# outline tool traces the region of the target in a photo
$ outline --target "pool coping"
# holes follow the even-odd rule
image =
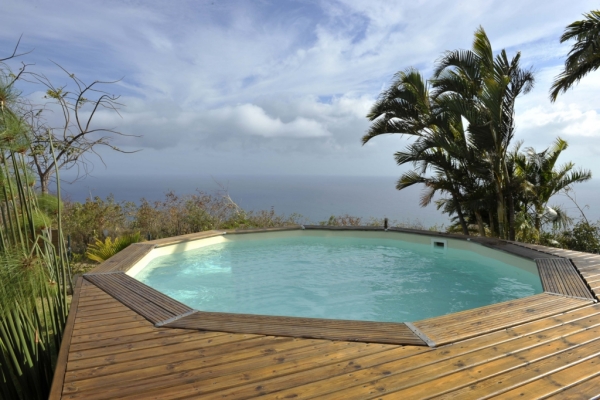
[[[180,328],[310,338],[395,344],[438,346],[475,336],[484,332],[512,327],[517,324],[545,317],[556,312],[562,312],[597,301],[587,283],[571,260],[517,243],[492,238],[470,237],[445,233],[392,227],[386,230],[380,227],[363,226],[359,227],[336,227],[316,225],[300,225],[291,227],[242,230],[214,230],[133,244],[85,275],[84,278],[136,311],[158,327]],[[339,231],[389,231],[470,241],[489,248],[532,260],[536,263],[544,290],[542,294],[447,315],[407,323],[331,320],[327,319],[267,316],[246,314],[217,313],[194,310],[124,274],[153,249],[228,234],[241,234],[297,230],[301,229]],[[484,317],[477,317],[477,328],[461,326],[461,321],[448,321],[448,315],[468,321],[479,315],[494,315],[493,324],[485,323]],[[449,335],[436,329],[440,320],[455,327],[456,332]],[[523,310],[528,312],[518,320],[513,316]]]

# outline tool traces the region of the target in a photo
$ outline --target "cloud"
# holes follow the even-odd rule
[[[186,109],[172,101],[161,101],[147,102],[134,98],[120,99],[126,105],[119,114],[103,110],[96,115],[94,126],[112,127],[118,126],[121,132],[142,137],[115,137],[115,145],[159,149],[177,146],[182,143],[214,149],[241,151],[245,148],[302,151],[332,151],[343,149],[349,143],[357,145],[368,126],[365,116],[373,100],[367,97],[345,96],[335,97],[322,101],[313,96],[296,97],[280,95],[276,96],[264,96],[253,103],[230,105],[207,110]]]
[[[245,104],[236,106],[223,108],[206,112],[204,119],[206,123],[217,126],[226,127],[225,129],[232,129],[243,135],[250,135],[261,136],[267,138],[287,137],[304,138],[311,138],[331,135],[323,125],[314,120],[302,117],[298,117],[287,123],[282,122],[280,118],[274,118],[266,114],[262,108],[252,104]]]
[[[596,137],[600,137],[600,117],[595,110],[582,110],[573,104],[567,105],[563,103],[559,103],[556,107],[546,106],[538,106],[527,110],[519,117],[523,121],[521,125],[523,129],[544,127],[549,125],[555,128],[559,128],[560,132],[568,136]]]
[[[66,75],[47,60],[53,59],[86,81],[124,78],[114,88],[123,95],[121,116],[102,110],[95,123],[142,137],[117,137],[114,143],[127,148],[154,149],[168,159],[183,162],[174,150],[185,148],[208,159],[211,151],[233,165],[251,153],[257,155],[253,162],[271,157],[290,162],[280,173],[303,173],[306,158],[323,158],[321,170],[361,174],[367,164],[377,165],[383,158],[392,160],[380,174],[396,174],[392,153],[405,146],[398,136],[378,138],[363,147],[359,140],[369,126],[365,116],[378,93],[388,85],[394,73],[413,65],[429,77],[435,61],[446,50],[471,47],[474,29],[483,25],[496,51],[506,47],[510,55],[522,50],[523,65],[533,65],[538,73],[536,90],[517,101],[518,138],[526,138],[525,146],[546,146],[559,134],[578,144],[581,138],[597,137],[600,74],[583,79],[583,83],[551,105],[548,100],[548,89],[570,45],[558,43],[564,27],[597,5],[590,1],[574,0],[566,8],[561,0],[551,0],[542,7],[534,0],[509,3],[497,0],[470,2],[397,2],[366,0],[264,1],[180,1],[175,5],[156,0],[142,2],[110,0],[104,3],[67,0],[48,2],[6,1],[0,21],[0,45],[11,51],[16,39],[15,32],[24,32],[23,50],[35,49],[25,61],[37,64],[31,67],[62,84]],[[249,173],[253,166],[240,162],[238,167]],[[110,166],[110,154],[104,157]]]

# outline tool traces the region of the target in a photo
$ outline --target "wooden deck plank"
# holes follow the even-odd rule
[[[575,361],[584,354],[600,351],[600,341],[596,337],[600,331],[600,326],[592,332],[585,331],[574,334],[572,340],[584,339],[589,345],[575,345],[569,340],[558,339],[521,350],[507,352],[503,348],[499,355],[496,348],[489,348],[479,353],[471,353],[466,357],[432,365],[425,369],[413,370],[400,374],[394,373],[363,385],[351,387],[335,392],[335,396],[349,400],[353,399],[388,398],[417,399],[442,395],[450,396],[449,391],[466,388],[466,391],[459,390],[455,392],[458,399],[469,398],[482,398],[482,393],[489,394],[496,392],[492,385],[505,386],[510,379],[515,379],[510,383],[516,385],[531,374],[535,374],[535,369],[553,368],[562,362]],[[472,397],[464,394],[481,387],[482,391]],[[497,354],[492,359],[488,358],[492,354]],[[558,354],[554,358],[548,355]],[[381,395],[387,393],[386,397]]]
[[[593,300],[584,300],[572,298],[565,298],[548,294],[539,295],[504,303],[500,303],[478,309],[465,311],[460,313],[414,322],[413,324],[439,346],[445,344],[523,323],[580,307],[587,304],[591,304]]]
[[[112,310],[118,307],[122,307],[122,304],[116,304],[113,300],[112,302],[87,306],[87,305],[83,304],[79,307],[83,310],[85,310],[85,312],[86,316],[88,312],[96,312],[101,313],[104,309],[108,309]]]
[[[468,384],[477,379],[467,373],[476,369],[478,375],[482,368],[508,369],[517,365],[526,365],[526,357],[532,358],[543,356],[549,343],[556,343],[560,346],[569,346],[561,337],[585,333],[587,330],[575,323],[556,327],[541,334],[528,335],[499,344],[485,346],[472,351],[469,346],[457,349],[455,345],[433,350],[432,352],[415,356],[401,363],[393,362],[363,371],[357,371],[350,377],[339,377],[328,382],[330,391],[336,390],[334,398],[369,398],[373,395],[382,395],[386,392],[399,392],[394,394],[398,398],[419,398],[438,393],[437,388],[441,387],[446,390],[453,385]],[[278,394],[278,399],[295,394],[299,396],[325,395],[323,392],[314,392],[314,385],[310,384],[285,393]],[[596,316],[595,322],[600,330],[600,316]],[[479,343],[478,338],[470,341],[472,346]]]
[[[322,396],[345,387],[352,387],[381,379],[391,375],[398,375],[405,378],[408,385],[435,379],[438,375],[443,376],[447,372],[500,358],[507,352],[539,346],[544,343],[553,340],[557,337],[561,337],[586,330],[586,325],[600,324],[600,315],[588,308],[587,312],[593,312],[592,316],[581,320],[583,314],[579,311],[565,314],[550,327],[540,321],[528,324],[527,328],[521,327],[498,332],[472,339],[417,355],[401,362],[392,362],[354,372],[352,375],[330,378],[325,382],[315,382],[277,393],[276,398],[301,398],[315,396]],[[336,398],[344,398],[348,393],[336,393]]]
[[[473,320],[486,318],[490,316],[496,316],[500,313],[511,312],[508,310],[522,310],[534,306],[555,301],[556,297],[545,293],[541,293],[533,296],[490,305],[474,309],[466,310],[450,314],[418,321],[412,323],[421,326],[426,326],[430,329],[439,328],[444,328],[454,324],[460,324],[462,320],[467,319]]]
[[[141,379],[149,379],[154,380],[170,370],[164,366],[177,365],[177,368],[201,370],[209,368],[214,369],[223,364],[230,364],[236,361],[241,365],[248,363],[260,363],[265,361],[261,357],[269,357],[277,353],[282,357],[301,356],[314,350],[320,350],[330,347],[328,343],[322,343],[315,341],[294,340],[293,338],[257,338],[248,343],[241,335],[233,335],[228,342],[213,345],[218,348],[210,349],[214,346],[203,346],[193,342],[176,349],[170,354],[160,354],[154,355],[154,349],[144,349],[136,352],[138,358],[132,359],[127,358],[128,354],[118,363],[106,365],[100,370],[94,365],[82,369],[67,370],[65,382],[76,382],[79,390],[102,386],[107,382],[131,381]],[[238,353],[233,351],[240,347],[237,342],[246,342],[241,345],[246,351]],[[141,371],[145,372],[144,376],[137,376],[130,371]],[[148,358],[152,358],[152,363],[149,367]],[[233,354],[237,354],[238,358],[232,357]],[[227,358],[223,354],[228,354]]]
[[[560,294],[567,296],[593,299],[593,296],[571,262],[566,259],[535,259],[539,271],[543,286],[545,291]]]
[[[143,327],[133,328],[121,330],[114,330],[107,332],[92,333],[81,335],[72,335],[72,344],[77,344],[87,342],[101,342],[108,339],[123,338],[129,336],[134,336],[146,333],[150,333],[155,332],[155,328],[151,326]]]
[[[99,309],[97,310],[93,309],[89,309],[81,314],[85,316],[81,321],[95,318],[96,317],[103,319],[110,318],[111,315],[119,313],[119,314],[128,313],[132,313],[136,315],[140,315],[134,311],[127,307],[126,307],[120,303],[116,303],[112,308]]]
[[[264,379],[258,386],[254,383],[221,390],[217,392],[203,394],[203,399],[242,398],[273,398],[298,398],[298,392],[295,388],[310,384],[313,389],[311,393],[315,392],[315,387],[321,388],[321,393],[327,393],[333,390],[335,383],[330,381],[331,377],[344,376],[352,376],[357,371],[406,358],[416,354],[431,351],[431,349],[420,346],[403,346],[370,355],[356,358],[350,361],[319,366],[311,370],[296,372],[286,376]]]
[[[600,392],[600,368],[597,368],[597,373],[593,375],[588,379],[574,382],[568,382],[547,398],[553,400],[587,400],[598,396]],[[552,382],[553,386],[554,382]]]
[[[503,371],[499,374],[494,374],[494,370],[487,369],[483,372],[491,375],[485,379],[480,379],[474,383],[467,384],[456,381],[455,385],[462,385],[461,389],[446,394],[442,397],[448,399],[473,399],[480,398],[484,395],[489,396],[502,395],[515,387],[517,392],[528,391],[524,384],[528,385],[533,381],[557,371],[562,371],[562,374],[555,374],[557,378],[566,375],[571,381],[589,376],[584,374],[597,373],[598,363],[600,359],[600,340],[594,338],[594,340],[588,337],[589,341],[578,346],[559,344],[550,349],[555,352],[556,356],[548,356],[531,361],[520,368],[514,368],[508,371]],[[551,379],[536,383],[533,387],[551,389],[546,393],[540,393],[535,396],[549,394],[557,390],[556,386],[552,387]],[[575,365],[575,371],[583,373],[582,377],[570,374],[574,371],[570,370],[565,374],[564,369],[571,365]],[[593,365],[576,365],[582,362],[591,359]],[[514,397],[514,391],[513,395],[507,394],[506,397]],[[478,377],[471,373],[472,379]],[[531,398],[529,395],[523,398]]]
[[[322,319],[250,315],[204,312],[196,312],[166,325],[164,327],[172,327],[218,331],[252,333],[270,335],[288,336],[351,341],[363,341],[377,343],[427,345],[404,324],[400,323],[385,323],[361,321],[328,320]]]
[[[246,348],[249,357],[255,352],[259,353],[278,345],[292,342],[293,338],[282,337],[265,339],[265,336],[247,337],[234,334],[224,334],[205,337],[195,334],[193,340],[184,341],[177,337],[177,342],[158,346],[146,345],[146,342],[142,342],[142,346],[138,346],[132,351],[107,354],[100,354],[95,357],[85,357],[69,361],[69,371],[89,369],[108,364],[115,365],[140,361],[140,365],[145,364],[139,360],[152,358],[152,364],[177,362],[188,359],[191,352],[194,357],[202,356],[205,365],[209,365],[207,357],[213,354],[220,354],[231,352],[234,348],[236,352]],[[167,361],[166,356],[174,356]]]
[[[192,311],[192,308],[152,288],[129,276],[123,273],[116,274],[112,274],[108,277],[119,283],[126,288],[149,301],[159,304],[174,315],[186,314],[185,313]]]
[[[109,274],[91,274],[85,275],[85,279],[89,280],[127,306],[145,317],[151,322],[156,323],[170,319],[184,313],[191,312],[191,308],[182,304],[128,276],[123,273],[113,273]]]
[[[544,376],[540,378],[536,376],[534,381],[515,388],[509,391],[504,391],[501,393],[503,398],[510,399],[521,398],[519,399],[533,398],[551,395],[561,391],[561,388],[581,382],[593,377],[598,376],[600,367],[600,354],[575,361],[575,365],[560,370]],[[596,386],[592,396],[598,395],[598,391],[600,386]],[[582,395],[581,390],[583,388],[579,388],[579,394]]]
[[[183,397],[187,397],[204,398],[207,394],[251,383],[259,384],[266,379],[272,377],[274,378],[287,376],[292,373],[306,371],[310,371],[326,363],[342,363],[348,360],[356,358],[363,354],[372,354],[377,352],[376,345],[371,345],[371,349],[366,348],[351,353],[345,352],[341,352],[333,353],[327,352],[320,355],[316,355],[299,363],[288,362],[279,365],[249,370],[247,372],[230,375],[223,375],[206,380],[193,383],[188,383],[180,382],[175,389],[169,388],[153,392],[151,394],[157,394],[163,399],[171,399]],[[139,395],[122,398],[124,399],[143,398],[144,392]],[[361,345],[368,346],[366,343]]]
[[[86,350],[87,351],[98,349],[108,349],[114,346],[135,346],[135,344],[151,339],[164,338],[169,338],[178,335],[182,335],[188,333],[188,330],[183,330],[165,329],[159,330],[155,329],[144,333],[136,333],[132,335],[117,335],[112,337],[88,341],[84,341],[77,343],[72,343],[69,350],[73,353]]]
[[[520,243],[512,242],[486,237],[471,237],[471,241],[496,250],[502,251],[525,258],[532,260],[539,258],[555,258],[559,256],[545,252],[541,252],[533,247],[523,246]]]
[[[126,379],[126,385],[120,385],[119,397],[123,394],[127,387],[132,387],[132,396],[137,397],[150,395],[165,398],[175,395],[179,396],[187,393],[198,396],[198,385],[202,393],[208,392],[243,384],[259,381],[266,376],[286,375],[295,370],[309,370],[326,360],[330,362],[338,362],[356,357],[361,354],[369,354],[381,351],[380,345],[359,343],[339,342],[331,342],[318,345],[312,351],[308,348],[304,348],[294,351],[264,355],[250,359],[228,362],[227,357],[221,357],[222,363],[213,368],[201,369],[202,360],[194,360],[179,364],[173,364],[165,366],[154,366],[135,371],[125,371],[119,374],[118,379]],[[75,386],[65,385],[65,398],[78,398],[93,399],[95,388],[103,388],[117,377],[111,376],[75,382]],[[173,373],[187,371],[184,376],[178,376]],[[187,383],[191,380],[198,382],[191,385]],[[161,384],[165,389],[160,389]]]
[[[81,293],[83,278],[79,277],[76,282],[72,299],[69,310],[69,312],[63,333],[63,337],[52,382],[51,389],[49,396],[49,400],[57,400],[61,398],[62,390],[64,383],[64,377],[67,369],[68,355],[70,349],[72,333],[74,327],[77,314],[78,301]]]
[[[119,319],[127,317],[128,318],[132,318],[138,320],[142,320],[146,319],[142,316],[127,308],[126,310],[117,309],[112,313],[106,314],[84,315],[78,317],[78,322],[83,322],[88,321],[93,323],[97,323],[101,324],[105,322]]]
[[[181,332],[167,336],[150,337],[134,342],[115,344],[111,344],[100,347],[92,348],[85,348],[73,350],[69,353],[69,363],[89,359],[100,357],[112,357],[109,361],[114,362],[118,360],[117,355],[124,353],[133,353],[128,357],[135,360],[137,350],[152,348],[168,347],[172,345],[183,344],[192,341],[212,340],[213,338],[228,335],[228,333],[212,332]],[[249,339],[255,337],[262,337],[260,336],[246,335]],[[69,367],[75,368],[73,365]]]
[[[136,304],[141,301],[141,303],[148,303],[161,308],[170,315],[174,316],[191,311],[191,308],[169,297],[130,277],[123,273],[110,273],[112,274],[85,275],[85,278],[91,281],[127,306],[130,304]]]

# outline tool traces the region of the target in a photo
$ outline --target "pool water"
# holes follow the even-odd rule
[[[533,295],[543,292],[538,273],[468,251],[449,248],[442,252],[434,250],[430,245],[411,243],[393,239],[369,238],[299,236],[253,240],[230,241],[183,252],[155,258],[135,278],[195,309],[203,311],[372,321],[405,322],[423,319]]]

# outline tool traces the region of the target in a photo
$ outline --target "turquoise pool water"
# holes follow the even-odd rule
[[[136,276],[138,280],[198,310],[207,311],[287,316],[375,321],[405,322],[418,320],[532,295],[542,292],[539,276],[532,271],[517,267],[468,251],[449,248],[442,252],[434,250],[432,246],[378,238],[301,236],[251,240],[235,240],[156,258]]]

